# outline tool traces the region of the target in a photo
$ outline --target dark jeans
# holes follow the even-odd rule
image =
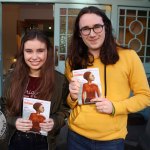
[[[18,131],[17,130],[13,136],[12,136],[9,147],[9,150],[48,150],[48,147],[47,140],[46,136],[43,136],[38,134],[30,133],[26,133]]]
[[[68,133],[67,150],[124,150],[124,141],[125,140],[121,139],[106,141],[98,141],[89,139],[82,136],[74,132],[69,130]]]

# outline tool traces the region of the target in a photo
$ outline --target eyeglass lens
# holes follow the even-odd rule
[[[99,33],[102,32],[103,28],[104,25],[98,24],[94,25],[92,28],[86,27],[81,28],[80,30],[83,35],[89,35],[91,32],[91,28],[95,33]]]

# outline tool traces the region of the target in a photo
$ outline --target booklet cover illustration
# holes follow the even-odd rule
[[[43,122],[44,120],[49,118],[50,110],[51,103],[50,101],[46,101],[32,98],[23,98],[23,116],[22,116],[24,119],[28,119],[32,121],[33,126],[31,130],[28,132],[33,132],[41,134],[47,136],[47,132],[46,131],[42,131],[39,125],[39,124]]]
[[[88,69],[83,69],[77,70],[73,70],[73,77],[77,78],[79,80],[80,84],[80,89],[78,97],[78,103],[79,105],[84,104],[89,104],[94,103],[89,101],[94,98],[99,97],[102,95],[102,91],[100,79],[99,69],[97,68],[90,68]]]

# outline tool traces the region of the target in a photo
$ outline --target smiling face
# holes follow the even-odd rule
[[[25,42],[24,47],[24,58],[25,62],[28,66],[30,70],[30,75],[35,77],[39,77],[41,68],[46,61],[47,57],[47,48],[45,43],[40,41],[37,39],[32,39],[34,40],[29,40]]]
[[[82,40],[83,40],[85,44],[88,48],[89,52],[93,54],[95,57],[99,56],[99,53],[100,49],[102,46],[105,39],[105,26],[103,26],[103,28],[101,32],[100,33],[96,33],[91,29],[90,34],[85,36],[86,35],[84,35],[80,32]],[[84,28],[92,28],[96,25],[104,25],[104,23],[102,19],[103,18],[93,13],[88,13],[83,15],[82,15],[79,21],[79,27],[80,29]]]

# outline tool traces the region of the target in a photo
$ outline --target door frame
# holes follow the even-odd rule
[[[3,68],[2,65],[3,67],[2,61],[3,63],[2,58],[2,3],[0,3],[0,96],[2,96],[2,88],[3,74]]]

